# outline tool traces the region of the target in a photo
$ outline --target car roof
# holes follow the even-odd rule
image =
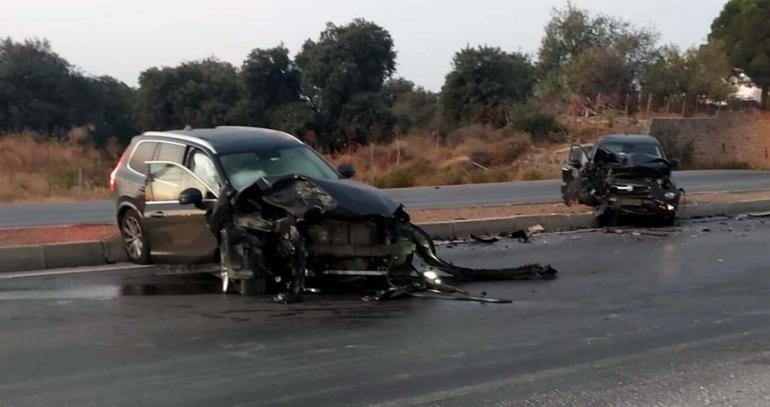
[[[226,154],[303,145],[299,139],[287,133],[276,130],[253,127],[220,126],[213,128],[172,130],[161,132],[155,132],[151,131],[143,133],[143,136],[168,137],[173,139],[189,141],[204,146],[216,154]]]
[[[600,138],[597,144],[608,143],[633,144],[653,144],[660,145],[659,141],[654,137],[648,135],[632,134],[616,134],[612,135],[607,135]]]

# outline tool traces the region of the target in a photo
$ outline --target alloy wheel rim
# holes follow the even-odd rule
[[[135,260],[141,258],[143,249],[143,239],[141,227],[136,219],[132,217],[128,217],[124,220],[123,227],[123,236],[126,249],[130,257]]]

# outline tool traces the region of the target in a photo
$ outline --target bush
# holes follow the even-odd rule
[[[396,170],[382,177],[379,177],[374,180],[374,184],[379,188],[403,188],[415,186],[416,181],[414,175],[409,170],[399,169],[401,170]]]
[[[556,119],[555,117],[529,105],[520,105],[511,108],[511,120],[510,124],[512,129],[530,134],[534,142],[564,142],[566,130]]]
[[[524,172],[521,177],[524,181],[541,180],[546,179],[547,177],[543,172],[538,169],[529,169]]]

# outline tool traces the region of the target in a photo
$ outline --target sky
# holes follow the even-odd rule
[[[34,37],[48,39],[56,52],[88,74],[114,76],[132,86],[137,86],[139,72],[153,66],[173,66],[182,62],[214,56],[239,66],[252,48],[268,48],[283,43],[294,56],[308,38],[316,39],[327,23],[344,24],[359,16],[381,25],[391,33],[397,53],[397,74],[431,90],[438,91],[450,69],[452,54],[466,46],[490,45],[535,56],[552,8],[567,5],[565,0],[215,0],[0,0],[0,37],[9,36],[16,40]],[[578,7],[622,18],[640,26],[657,28],[663,43],[672,43],[684,48],[701,43],[706,39],[711,22],[721,10],[727,0],[571,0]]]

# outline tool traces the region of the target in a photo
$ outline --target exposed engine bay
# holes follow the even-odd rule
[[[490,302],[511,302],[472,296],[463,290],[443,283],[442,273],[456,280],[553,279],[557,272],[549,266],[533,265],[511,268],[489,270],[458,267],[438,257],[433,241],[428,234],[412,223],[402,205],[392,200],[377,189],[351,181],[311,179],[298,174],[279,177],[264,177],[242,191],[224,190],[207,219],[210,228],[219,238],[221,275],[224,291],[232,281],[242,294],[274,294],[277,301],[290,303],[302,300],[303,293],[317,290],[342,279],[357,277],[376,280],[377,290],[365,300],[378,300],[425,293],[456,299]]]

